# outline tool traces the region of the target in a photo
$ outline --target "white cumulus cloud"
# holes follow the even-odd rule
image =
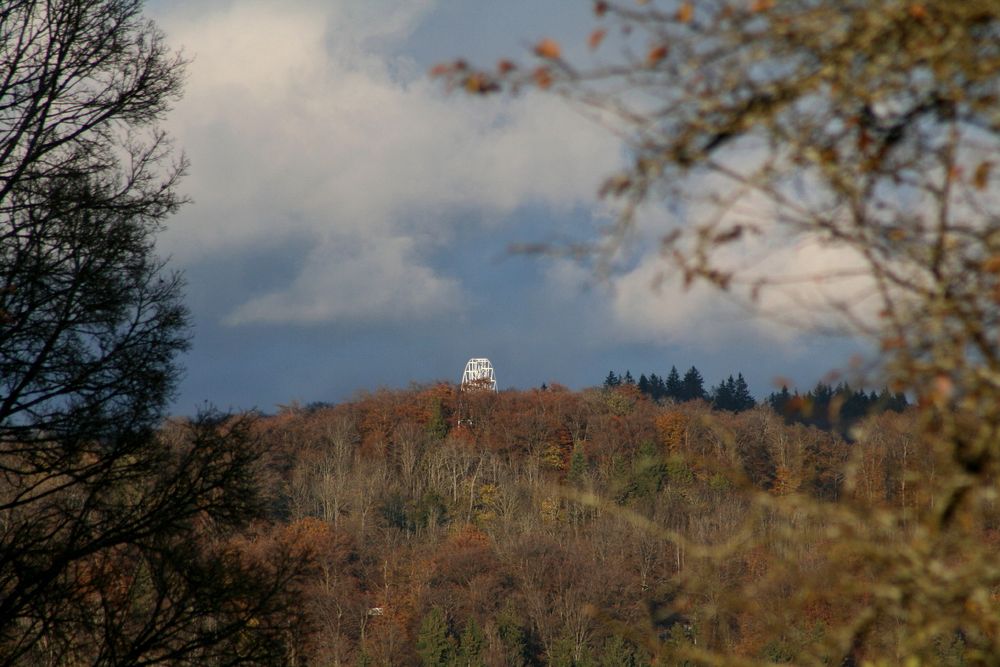
[[[169,119],[169,127],[193,163],[185,187],[195,202],[176,217],[163,240],[163,248],[183,263],[278,244],[287,239],[307,239],[311,247],[292,278],[232,305],[224,320],[232,324],[391,320],[447,312],[463,293],[461,284],[432,265],[431,255],[449,242],[449,227],[465,213],[478,225],[530,203],[561,209],[592,202],[596,188],[619,156],[615,140],[556,100],[535,96],[512,100],[479,100],[447,95],[406,57],[393,55],[389,46],[402,40],[426,16],[431,4],[409,0],[351,0],[272,2],[258,1],[182,5],[157,17],[171,41],[192,58],[185,96]]]

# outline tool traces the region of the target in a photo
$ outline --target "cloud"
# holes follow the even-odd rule
[[[665,343],[694,343],[709,347],[733,340],[787,343],[817,330],[846,331],[860,324],[871,326],[876,322],[880,303],[875,296],[872,279],[863,258],[852,247],[824,241],[816,235],[797,235],[775,223],[772,203],[749,196],[720,219],[725,225],[736,222],[755,224],[761,233],[745,235],[739,243],[715,249],[712,265],[735,276],[726,292],[698,279],[686,290],[670,260],[658,251],[656,243],[646,242],[645,250],[615,282],[610,305],[620,334],[630,340]],[[675,215],[653,205],[642,216],[643,233],[648,236],[657,231],[662,235],[675,220]],[[716,218],[714,207],[695,205],[685,213],[689,220],[700,221]]]
[[[228,307],[224,320],[232,324],[405,320],[414,314],[446,313],[463,293],[458,278],[441,274],[430,258],[450,243],[453,224],[489,225],[528,203],[566,210],[592,200],[598,184],[618,159],[618,145],[611,137],[555,100],[536,95],[514,100],[479,100],[447,95],[406,57],[393,55],[392,48],[424,18],[432,5],[408,0],[342,0],[338,2],[249,2],[188,5],[158,17],[170,40],[192,58],[185,97],[171,116],[169,128],[193,162],[186,189],[195,201],[173,221],[161,247],[183,264],[279,244],[288,238],[308,239],[310,249],[301,259],[297,275]]]
[[[288,288],[256,296],[234,310],[226,319],[228,324],[296,322],[311,323],[331,321],[374,321],[385,319],[390,315],[410,321],[424,319],[429,315],[453,308],[460,296],[459,288],[453,281],[440,278],[427,268],[416,264],[412,258],[414,243],[409,239],[398,236],[359,246],[351,242],[324,244],[309,257],[300,274]],[[372,280],[372,273],[378,276],[379,280]]]

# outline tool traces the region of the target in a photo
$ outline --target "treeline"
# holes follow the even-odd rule
[[[602,386],[607,389],[623,386],[635,386],[639,392],[655,401],[668,400],[675,402],[685,402],[695,400],[709,401],[715,409],[739,412],[753,408],[757,404],[741,372],[735,378],[731,375],[717,385],[706,391],[701,373],[693,366],[681,377],[676,367],[672,366],[670,371],[665,378],[651,372],[648,377],[643,372],[636,381],[628,369],[621,376],[610,370]]]
[[[852,388],[849,383],[843,382],[834,386],[819,381],[814,388],[802,394],[783,385],[780,391],[769,394],[764,402],[789,421],[815,426],[824,430],[836,430],[849,438],[851,429],[858,421],[869,415],[886,411],[901,412],[910,405],[904,393],[891,391],[884,387],[878,392]],[[637,381],[628,369],[622,375],[610,370],[602,385],[605,390],[621,387],[633,387],[640,393],[656,401],[668,401],[680,403],[696,400],[707,401],[714,409],[732,412],[740,412],[751,409],[758,404],[742,374],[732,375],[707,391],[701,374],[694,365],[681,377],[675,365],[665,378],[653,373],[640,375]]]
[[[555,384],[546,390],[462,393],[449,384],[362,395],[349,403],[310,410],[294,408],[256,421],[255,432],[270,453],[266,470],[277,541],[315,554],[318,567],[300,600],[311,621],[289,635],[298,664],[355,665],[462,665],[579,666],[681,664],[686,651],[721,650],[733,656],[781,662],[804,651],[828,650],[829,664],[840,664],[845,656],[825,647],[870,599],[868,560],[842,560],[843,549],[831,549],[829,519],[802,513],[809,504],[901,511],[910,517],[931,507],[932,488],[913,479],[933,480],[934,452],[918,445],[911,413],[886,412],[863,419],[853,444],[833,432],[787,421],[767,404],[737,413],[713,409],[706,402],[660,403],[629,385],[572,392]],[[888,654],[897,640],[892,628],[875,625],[849,649],[857,665],[870,653]],[[960,637],[941,637],[941,665],[960,652]],[[754,500],[796,495],[790,514]],[[907,524],[874,524],[888,540],[905,538]],[[806,579],[819,577],[824,585],[812,592]],[[836,583],[858,581],[857,590]]]
[[[778,392],[772,392],[765,400],[776,412],[785,416],[788,420],[814,426],[826,430],[835,429],[849,438],[853,426],[868,415],[889,411],[898,413],[910,406],[905,394],[884,388],[878,392],[852,388],[847,382],[834,386],[820,382],[812,390],[800,395],[797,389],[791,393],[786,385]]]

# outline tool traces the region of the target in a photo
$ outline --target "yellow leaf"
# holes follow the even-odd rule
[[[466,78],[465,83],[466,90],[471,93],[488,93],[497,90],[498,86],[493,82],[483,73],[474,73]]]
[[[548,59],[558,59],[561,54],[561,49],[558,43],[554,40],[549,38],[545,38],[538,43],[535,48],[535,54],[540,57]]]
[[[677,14],[677,20],[682,23],[687,23],[691,21],[693,17],[694,9],[692,2],[685,2],[679,7]]]

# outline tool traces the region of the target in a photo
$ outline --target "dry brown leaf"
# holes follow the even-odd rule
[[[906,340],[901,337],[890,337],[882,339],[881,344],[881,350],[887,351],[905,348]]]
[[[536,85],[542,89],[547,89],[552,85],[553,81],[551,73],[547,67],[539,67],[533,71],[533,78]]]
[[[433,66],[428,74],[432,77],[437,77],[446,75],[452,71],[452,65],[444,63],[440,63]]]
[[[920,20],[927,18],[927,11],[923,4],[919,3],[912,3],[909,8],[909,14],[914,18]]]
[[[609,195],[620,196],[631,186],[631,180],[626,174],[617,174],[606,179],[599,191],[599,197],[605,197]]]
[[[588,42],[589,47],[593,50],[597,49],[603,40],[606,34],[606,29],[596,29],[591,33],[589,37]]]
[[[682,23],[687,23],[691,21],[693,17],[694,9],[693,3],[689,2],[684,2],[679,8],[677,12],[677,20]]]
[[[668,47],[663,44],[652,47],[647,55],[646,64],[651,67],[656,65],[666,57],[668,53]]]
[[[774,0],[754,0],[751,6],[750,11],[756,13],[766,11],[772,9],[774,6]]]
[[[713,242],[716,244],[723,244],[730,243],[739,239],[742,235],[744,231],[743,226],[737,225],[730,229],[719,233],[714,237]]]
[[[600,17],[604,15],[608,10],[608,3],[602,0],[600,0],[594,4],[594,12],[596,16]]]
[[[974,173],[973,179],[973,183],[976,188],[983,191],[988,186],[990,174],[993,164],[991,161],[984,161],[979,164]]]
[[[561,54],[561,49],[559,43],[550,38],[544,38],[535,46],[535,54],[540,57],[548,59],[558,59]]]
[[[1000,255],[994,255],[982,261],[981,268],[983,272],[993,274],[1000,273]]]
[[[498,72],[502,75],[508,74],[513,71],[517,68],[516,64],[511,61],[506,59],[501,59],[503,60],[498,61],[497,68]]]

